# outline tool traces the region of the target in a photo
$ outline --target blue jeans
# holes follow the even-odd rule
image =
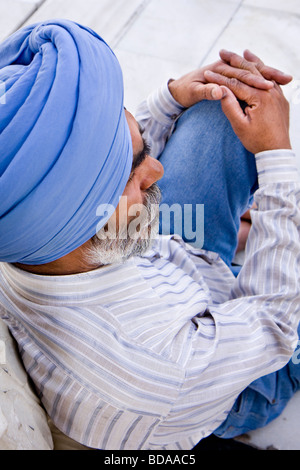
[[[165,170],[164,178],[159,182],[163,197],[162,203],[170,205],[177,204],[183,206],[189,204],[193,205],[192,219],[196,220],[196,204],[204,204],[204,244],[203,248],[220,254],[225,262],[230,266],[234,257],[237,245],[237,236],[240,224],[240,218],[246,211],[251,203],[252,196],[257,187],[257,174],[254,156],[247,152],[233,132],[230,123],[224,115],[219,102],[212,102],[204,101],[185,112],[178,121],[176,128],[160,158]],[[186,242],[191,241],[185,237],[184,223],[188,224],[183,218],[181,235]],[[172,220],[170,233],[174,234],[174,225]],[[161,223],[161,233],[165,231]]]
[[[191,240],[185,237],[184,224],[196,222],[196,204],[204,204],[204,244],[199,247],[219,254],[236,276],[241,268],[233,265],[237,244],[241,217],[252,204],[254,193],[258,187],[255,159],[243,146],[234,133],[229,122],[223,113],[220,102],[203,101],[184,112],[177,122],[175,129],[167,144],[165,149],[159,158],[165,169],[164,177],[159,183],[162,193],[162,203],[171,206],[178,203],[182,208],[182,230],[180,234],[186,242]],[[215,431],[216,435],[223,438],[231,438],[264,426],[279,416],[292,396],[300,387],[300,365],[292,361],[280,371],[257,380],[248,387],[237,399],[225,422]],[[188,203],[193,209],[192,213],[186,214],[183,209]],[[173,220],[167,230],[173,234],[175,229]],[[168,234],[162,222],[160,228],[161,233]],[[184,221],[185,216],[190,218],[190,221]]]

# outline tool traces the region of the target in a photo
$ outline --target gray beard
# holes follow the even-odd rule
[[[118,233],[113,235],[110,233],[107,225],[100,230],[91,240],[91,247],[88,248],[86,255],[87,262],[95,267],[123,263],[134,256],[140,256],[144,254],[148,251],[159,232],[159,204],[161,200],[161,193],[157,185],[155,184],[146,191],[145,201],[142,210],[143,215],[139,220],[139,231],[133,232],[128,225],[124,228],[119,228]]]

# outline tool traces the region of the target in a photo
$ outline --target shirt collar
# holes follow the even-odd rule
[[[33,274],[22,270],[11,264],[5,263],[0,263],[0,271],[2,288],[11,290],[23,298],[37,303],[48,304],[51,300],[51,304],[61,304],[82,301],[91,301],[101,297],[106,290],[111,288],[116,282],[119,283],[130,278],[134,281],[134,278],[140,275],[133,260],[130,260],[123,264],[111,266],[106,266],[90,272],[64,276],[46,276]]]

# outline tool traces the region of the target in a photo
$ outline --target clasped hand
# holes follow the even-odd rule
[[[243,57],[224,50],[220,52],[221,60],[186,75],[177,80],[170,81],[169,86],[170,92],[178,103],[187,108],[203,100],[221,100],[223,110],[230,122],[236,134],[248,150],[255,154],[265,150],[284,149],[291,148],[289,133],[289,104],[282,91],[281,86],[291,82],[292,77],[276,69],[266,66],[258,57],[246,50]],[[240,105],[240,101],[246,102],[244,109]]]

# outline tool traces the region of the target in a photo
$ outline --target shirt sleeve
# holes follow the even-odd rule
[[[195,329],[191,338],[192,346],[186,365],[185,381],[178,398],[169,416],[160,426],[152,440],[166,434],[172,429],[181,429],[181,436],[195,434],[195,440],[210,434],[225,420],[239,394],[257,379],[283,368],[293,355],[298,341],[297,329],[300,317],[300,298],[299,287],[300,265],[300,188],[295,156],[290,150],[264,152],[256,156],[260,187],[254,196],[258,208],[252,211],[252,225],[247,246],[245,263],[238,278],[233,282],[228,300],[218,304],[211,304],[204,313],[193,318]]]
[[[143,101],[137,109],[136,118],[143,130],[143,136],[151,148],[151,156],[157,158],[163,150],[169,137],[173,130],[176,120],[185,109],[174,99],[169,90],[168,83],[164,83],[161,87],[150,95],[147,100]]]
[[[299,284],[300,239],[299,235],[300,219],[300,187],[295,155],[291,150],[280,150],[259,153],[256,157],[259,184],[259,188],[255,195],[256,209],[251,212],[252,226],[247,244],[245,262],[233,288],[231,293],[232,303],[245,303],[245,307],[251,306],[256,316],[262,322],[260,326],[267,325],[270,318],[271,324],[263,329],[266,333],[265,341],[269,345],[273,344],[277,346],[272,353],[278,357],[280,350],[283,354],[283,363],[278,362],[278,369],[285,364],[293,353],[298,339],[297,330],[300,317],[299,303],[300,299]]]

